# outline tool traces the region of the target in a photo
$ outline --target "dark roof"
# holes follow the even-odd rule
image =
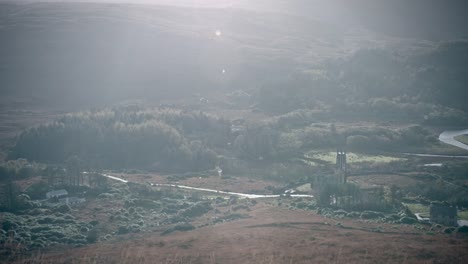
[[[431,205],[430,208],[430,214],[431,216],[440,215],[452,217],[456,217],[457,215],[457,209],[454,207],[442,205]]]
[[[59,195],[68,195],[68,192],[66,190],[62,189],[58,190],[56,190],[47,192],[46,195],[54,196]]]

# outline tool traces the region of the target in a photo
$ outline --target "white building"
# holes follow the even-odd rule
[[[66,190],[62,189],[58,190],[51,191],[46,193],[46,197],[47,199],[54,198],[62,198],[68,196],[68,192]]]

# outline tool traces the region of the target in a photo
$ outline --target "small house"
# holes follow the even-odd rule
[[[85,202],[86,200],[85,198],[73,197],[67,197],[66,199],[65,197],[63,202],[68,205],[77,205]]]
[[[68,192],[66,190],[62,189],[58,190],[51,191],[46,193],[46,197],[47,199],[56,198],[63,198],[67,196],[68,196]]]
[[[431,222],[442,224],[448,226],[457,226],[457,211],[456,207],[449,206],[445,205],[431,205],[430,208],[430,218]]]

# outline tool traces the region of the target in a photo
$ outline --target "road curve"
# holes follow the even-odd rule
[[[232,195],[241,197],[253,199],[260,198],[276,198],[281,196],[283,195],[266,195],[252,194],[248,194],[233,192],[223,191],[210,189],[193,187],[181,185],[169,184],[152,184],[152,186],[169,187],[174,187],[184,189],[194,190],[213,193],[224,194]],[[301,194],[291,194],[287,196],[294,197],[313,198],[314,196],[313,195]]]
[[[453,146],[461,148],[465,150],[468,150],[468,145],[465,144],[456,140],[455,141],[455,137],[461,135],[468,134],[468,129],[464,129],[466,130],[448,131],[446,131],[442,132],[439,136],[439,140],[444,143],[449,144]]]
[[[271,195],[253,194],[249,194],[233,192],[223,191],[211,189],[192,187],[183,185],[171,184],[151,184],[151,186],[168,187],[172,187],[191,190],[206,192],[221,194],[224,194],[236,196],[253,199],[262,198],[275,198],[280,197],[285,195]],[[124,183],[128,183],[130,181],[115,176],[103,173],[100,174],[103,176],[109,178],[113,180],[119,181]],[[303,194],[288,194],[288,196],[293,197],[309,198],[313,198],[314,196],[313,195]],[[85,174],[91,173],[89,172],[82,172]]]
[[[449,158],[468,158],[468,156],[458,155],[445,155],[433,154],[415,153],[402,153],[400,154],[406,155],[422,157],[432,157]]]

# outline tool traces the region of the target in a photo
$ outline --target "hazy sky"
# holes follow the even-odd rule
[[[468,0],[44,0],[15,0],[12,2],[64,2],[139,3],[184,6],[189,7],[242,8],[260,11],[285,12],[317,19],[339,24],[357,23],[385,34],[392,34],[402,36],[412,36],[430,38],[455,38],[468,36],[468,30],[465,25],[468,25]]]

